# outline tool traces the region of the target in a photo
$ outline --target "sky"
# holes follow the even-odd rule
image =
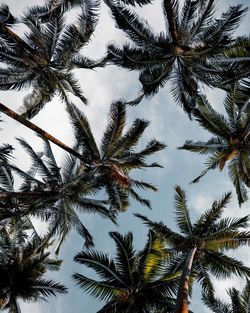
[[[157,185],[160,190],[156,193],[146,193],[152,204],[153,210],[151,211],[133,202],[127,212],[120,215],[118,219],[119,227],[115,226],[110,222],[95,215],[82,215],[82,219],[95,239],[96,249],[114,255],[114,244],[108,235],[108,231],[118,231],[124,234],[131,230],[134,234],[135,248],[140,249],[145,245],[147,230],[140,221],[134,217],[132,213],[141,213],[156,221],[162,221],[175,230],[174,201],[174,187],[179,184],[186,192],[192,220],[195,221],[198,216],[211,206],[213,201],[229,191],[233,191],[233,197],[231,202],[224,211],[226,216],[243,216],[249,213],[249,201],[239,209],[234,189],[225,168],[222,172],[216,171],[211,171],[197,184],[189,184],[202,170],[205,157],[185,151],[176,150],[176,147],[183,145],[186,140],[205,140],[210,137],[209,133],[203,130],[196,121],[191,121],[178,105],[173,100],[169,88],[165,87],[151,99],[145,99],[136,107],[129,108],[127,114],[127,125],[131,125],[135,118],[144,118],[152,122],[143,136],[142,144],[153,138],[166,143],[168,147],[154,156],[152,160],[164,165],[164,169],[150,169],[134,176]],[[131,101],[136,95],[140,88],[138,73],[111,66],[105,68],[92,70],[77,69],[75,72],[89,101],[88,107],[76,101],[78,106],[88,117],[94,134],[99,143],[106,123],[106,118],[111,102],[121,98]],[[82,249],[82,239],[73,231],[62,246],[60,258],[64,261],[60,272],[48,274],[70,288],[68,295],[55,298],[51,297],[47,303],[21,304],[22,312],[27,313],[31,312],[36,313],[69,313],[74,312],[94,313],[104,305],[84,293],[74,285],[71,276],[76,271],[88,276],[94,275],[91,271],[72,262],[74,255]],[[72,146],[72,132],[65,108],[58,98],[54,98],[32,121],[68,145]],[[110,15],[108,8],[102,2],[98,25],[89,45],[82,50],[82,54],[95,58],[99,58],[105,54],[107,43],[113,41],[121,43],[127,41],[122,32],[116,29]],[[16,162],[23,170],[28,168],[28,158],[15,141],[15,137],[24,137],[38,152],[41,147],[41,141],[28,129],[7,117],[0,116],[5,122],[1,124],[0,139],[2,143],[11,143],[16,149],[14,154]],[[159,0],[155,0],[154,4],[136,10],[146,19],[156,32],[163,30],[164,21],[161,12]],[[21,92],[0,91],[1,102],[19,113],[22,101],[28,90]],[[226,288],[234,287],[241,289],[244,283],[241,279],[234,277],[221,281],[215,281],[215,288],[218,296],[227,299]],[[14,15],[20,14],[24,8],[34,4],[42,4],[37,0],[26,0],[22,1],[9,0],[1,2],[8,4]],[[224,93],[219,90],[213,90],[206,88],[205,91],[213,107],[223,112],[222,103]],[[200,287],[194,287],[194,292],[191,301],[191,308],[196,312],[207,313],[211,312],[200,302]],[[250,267],[250,253],[248,248],[237,249],[236,257]],[[247,0],[219,1],[218,8],[219,13],[229,6],[241,3],[247,5]],[[236,34],[247,34],[249,22],[249,12],[237,30]],[[52,145],[55,154],[60,164],[65,154],[61,149]],[[44,225],[36,222],[38,228],[43,231]]]

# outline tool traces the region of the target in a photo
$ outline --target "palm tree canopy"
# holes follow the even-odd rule
[[[218,168],[222,171],[225,165],[228,164],[228,170],[229,176],[235,187],[240,205],[247,200],[247,187],[250,187],[250,115],[249,88],[249,84],[246,80],[242,86],[235,86],[228,94],[224,102],[224,107],[228,116],[226,117],[214,110],[205,97],[202,96],[197,103],[197,109],[194,110],[193,115],[202,127],[212,133],[213,137],[206,142],[201,141],[195,142],[188,140],[183,146],[178,148],[202,154],[211,154],[205,163],[206,167],[202,173],[192,182],[198,182],[200,178],[204,176],[209,170]]]
[[[161,240],[155,236],[152,232],[149,232],[148,239],[144,248],[142,251],[136,252],[133,245],[133,237],[131,232],[124,236],[116,232],[111,232],[110,235],[115,242],[116,246],[116,254],[114,258],[111,258],[107,255],[100,252],[93,251],[81,252],[75,256],[75,261],[92,269],[100,276],[101,280],[95,280],[77,273],[72,275],[78,286],[98,299],[107,301],[106,305],[98,312],[102,313],[121,312],[132,312],[136,313],[149,312],[154,309],[159,309],[164,308],[169,312],[173,312],[173,307],[174,301],[173,296],[176,292],[178,275],[169,273],[163,268],[166,261],[166,257],[164,253]]]
[[[78,216],[77,210],[97,213],[115,222],[115,212],[127,209],[129,195],[144,205],[150,206],[149,200],[142,198],[133,188],[137,187],[157,191],[156,187],[147,182],[133,179],[129,176],[129,172],[133,169],[152,167],[160,167],[158,163],[146,164],[146,157],[164,148],[166,146],[154,139],[149,142],[145,148],[137,153],[134,149],[148,124],[147,121],[137,119],[124,135],[123,131],[126,120],[125,104],[121,102],[111,104],[108,124],[104,133],[100,148],[98,148],[87,119],[84,114],[71,104],[67,107],[71,120],[77,142],[75,148],[83,157],[85,164],[72,156],[67,156],[60,170],[48,141],[44,140],[44,151],[40,153],[34,151],[32,147],[24,139],[17,139],[31,159],[31,165],[29,170],[25,172],[13,165],[10,166],[10,171],[2,173],[0,201],[1,210],[0,215],[1,220],[17,216],[36,216],[49,222],[49,230],[51,235],[60,234],[60,238],[56,252],[58,252],[62,242],[71,229],[75,228],[85,240],[85,247],[93,246],[93,238]],[[89,198],[89,195],[94,194],[103,188],[107,192],[109,200],[97,200]],[[14,179],[11,171],[17,173],[24,181],[16,193],[14,189]]]
[[[59,95],[62,100],[68,102],[68,93],[75,95],[85,103],[87,101],[83,94],[78,81],[75,77],[72,69],[77,68],[91,68],[104,65],[104,60],[97,62],[87,58],[78,53],[81,47],[87,44],[95,28],[97,21],[97,16],[96,11],[99,5],[94,1],[89,1],[88,4],[81,9],[77,19],[74,24],[68,25],[65,24],[65,18],[63,14],[58,14],[45,23],[40,23],[39,20],[28,14],[20,21],[28,27],[28,31],[23,38],[18,37],[6,27],[0,31],[0,37],[5,39],[7,34],[10,45],[1,45],[0,50],[0,59],[7,67],[0,68],[0,89],[5,90],[19,90],[31,86],[33,89],[32,93],[26,96],[24,100],[24,117],[31,118],[35,115],[42,109],[44,105],[52,99],[55,94]]]
[[[143,181],[132,179],[129,174],[131,170],[152,167],[162,167],[157,163],[147,163],[145,158],[165,148],[164,144],[154,139],[148,142],[145,148],[137,152],[135,150],[138,143],[149,123],[150,122],[140,119],[136,119],[126,132],[124,132],[126,117],[125,103],[121,101],[111,103],[107,126],[102,137],[100,148],[97,146],[88,121],[85,115],[77,108],[72,104],[68,106],[68,110],[76,139],[79,145],[80,153],[84,156],[85,162],[91,165],[91,169],[84,169],[91,175],[93,185],[99,187],[105,187],[113,210],[117,210],[124,211],[128,205],[128,197],[130,196],[146,206],[150,207],[150,202],[139,195],[134,189],[134,187],[156,191],[158,189],[153,185]]]
[[[59,269],[61,261],[50,259],[49,254],[45,252],[45,248],[48,244],[47,238],[40,240],[34,232],[30,238],[29,237],[26,232],[29,228],[27,228],[23,220],[20,220],[13,225],[13,229],[1,225],[0,234],[0,272],[1,276],[0,287],[0,309],[7,309],[9,313],[17,313],[21,312],[18,302],[19,299],[26,301],[33,301],[44,300],[49,296],[55,296],[58,294],[65,294],[68,290],[62,285],[52,280],[43,278],[48,269],[55,270]]]
[[[49,142],[43,139],[44,149],[42,153],[35,152],[31,146],[23,139],[18,139],[19,142],[29,155],[31,159],[31,165],[29,171],[23,171],[14,165],[10,165],[8,172],[6,170],[1,176],[0,197],[6,192],[6,199],[0,200],[0,208],[4,208],[0,212],[0,220],[5,220],[9,218],[16,218],[22,216],[34,216],[49,222],[48,230],[50,235],[60,234],[60,239],[56,251],[57,254],[61,245],[68,233],[74,228],[84,239],[86,247],[93,246],[93,238],[80,219],[78,211],[92,213],[99,213],[102,217],[109,218],[115,223],[115,216],[107,207],[108,201],[91,199],[87,196],[94,193],[99,189],[91,185],[90,175],[84,173],[80,174],[80,165],[74,157],[66,156],[61,169],[58,166]],[[18,192],[14,193],[14,180],[12,171],[18,174],[23,180]],[[7,197],[9,192],[13,192],[10,197]]]
[[[196,1],[186,0],[181,11],[179,9],[179,1],[175,0],[163,0],[163,13],[165,18],[166,26],[164,30],[159,34],[155,34],[146,21],[140,17],[133,11],[120,3],[109,0],[107,2],[111,10],[117,26],[124,31],[130,40],[130,43],[124,44],[121,49],[115,44],[108,45],[108,56],[111,62],[120,66],[133,70],[139,70],[141,75],[139,79],[143,86],[143,92],[147,95],[151,95],[155,93],[171,79],[172,85],[172,90],[175,100],[181,104],[186,112],[190,113],[195,106],[195,101],[200,83],[219,86],[218,81],[222,82],[221,75],[225,73],[231,64],[235,64],[235,56],[230,64],[229,52],[226,56],[225,53],[234,44],[234,53],[237,48],[231,34],[237,27],[240,21],[246,12],[246,9],[239,5],[231,7],[219,18],[215,18],[215,0],[202,0]],[[222,62],[227,57],[227,65]],[[232,76],[232,68],[230,67],[231,78]],[[243,75],[249,75],[249,71]],[[240,68],[237,67],[239,73]]]
[[[143,222],[159,235],[163,237],[168,247],[173,255],[172,260],[172,264],[170,267],[174,271],[180,269],[184,265],[187,255],[192,248],[196,247],[196,251],[193,262],[192,271],[196,273],[196,278],[201,284],[204,292],[213,292],[213,287],[210,279],[209,272],[217,278],[228,277],[232,274],[243,276],[250,276],[250,268],[246,267],[242,262],[223,253],[224,251],[233,250],[250,243],[250,232],[247,230],[249,226],[249,216],[245,216],[241,218],[222,218],[223,209],[230,200],[231,194],[227,193],[218,201],[214,201],[211,208],[207,210],[199,217],[195,223],[191,223],[190,212],[187,205],[185,193],[179,186],[176,186],[175,205],[177,226],[181,232],[177,233],[161,222],[153,222],[146,217],[139,214],[136,214]]]

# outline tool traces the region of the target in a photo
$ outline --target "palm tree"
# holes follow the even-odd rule
[[[97,187],[104,187],[109,197],[111,204],[113,210],[124,211],[128,205],[128,197],[130,196],[144,205],[150,207],[150,202],[139,195],[134,189],[134,187],[156,191],[158,189],[151,184],[144,181],[132,179],[129,174],[131,170],[152,167],[162,167],[157,163],[146,164],[146,157],[151,155],[165,148],[164,144],[154,139],[149,142],[144,149],[138,152],[135,149],[139,141],[149,122],[141,119],[136,119],[130,128],[123,134],[126,121],[126,116],[125,103],[118,101],[111,104],[107,125],[102,138],[100,148],[98,148],[86,116],[77,108],[72,104],[67,108],[70,115],[71,122],[73,127],[76,139],[79,145],[80,151],[86,163],[92,166],[84,168],[85,172],[90,174],[93,180],[93,185]]]
[[[20,313],[19,299],[23,301],[34,301],[45,300],[49,296],[55,296],[58,294],[65,294],[68,290],[62,285],[52,280],[43,278],[44,275],[49,269],[54,270],[58,270],[61,262],[60,260],[54,260],[49,258],[49,253],[45,252],[46,245],[48,245],[47,238],[41,241],[34,234],[29,240],[28,238],[23,220],[19,220],[19,228],[17,222],[14,226],[14,230],[7,227],[1,226],[0,233],[0,273],[1,277],[0,286],[0,310],[8,310],[9,313]]]
[[[250,187],[250,113],[249,92],[243,95],[241,88],[235,87],[227,96],[224,102],[224,106],[228,116],[226,117],[214,110],[205,97],[201,97],[197,103],[197,109],[194,110],[193,115],[202,127],[212,133],[213,137],[206,142],[202,141],[194,142],[189,140],[182,146],[177,149],[183,149],[202,154],[208,154],[212,155],[205,162],[206,166],[202,174],[192,181],[197,183],[200,178],[204,176],[209,170],[218,168],[221,172],[227,163],[228,165],[228,174],[235,187],[238,198],[239,206],[247,200],[247,187]]]
[[[109,313],[114,312],[129,313],[149,313],[154,309],[159,310],[163,308],[169,313],[173,312],[174,302],[173,296],[177,289],[177,282],[178,274],[170,274],[165,271],[163,266],[166,262],[166,257],[162,248],[162,242],[151,232],[149,232],[146,244],[142,251],[136,252],[133,245],[133,236],[131,232],[124,236],[116,232],[109,232],[110,236],[114,241],[116,245],[116,255],[113,259],[101,252],[91,251],[82,251],[75,256],[75,261],[92,269],[100,276],[101,280],[97,280],[89,278],[78,273],[74,273],[73,277],[79,287],[96,298],[108,301],[98,313]]]
[[[170,80],[172,84],[172,92],[175,100],[181,104],[186,112],[190,113],[195,106],[195,101],[198,94],[198,89],[201,83],[218,87],[218,80],[222,84],[221,75],[225,76],[225,72],[233,78],[233,66],[237,63],[234,56],[231,62],[226,52],[235,43],[231,35],[238,25],[247,10],[240,5],[231,7],[218,19],[214,19],[215,7],[215,0],[185,1],[180,15],[179,12],[179,0],[163,0],[163,12],[166,23],[166,29],[159,34],[155,34],[146,21],[120,3],[110,0],[106,0],[111,10],[117,26],[124,31],[132,43],[124,44],[122,48],[114,44],[108,44],[108,56],[110,61],[115,64],[133,70],[137,70],[141,73],[139,79],[143,86],[143,93],[147,96],[153,95]]]
[[[215,313],[249,313],[250,307],[250,284],[248,280],[247,282],[241,293],[236,288],[232,288],[228,290],[228,295],[229,295],[231,299],[231,303],[227,303],[214,297],[214,295],[204,295],[202,299],[211,311]]]
[[[241,276],[250,276],[250,268],[246,267],[242,262],[235,259],[224,254],[223,251],[233,250],[250,243],[250,232],[243,230],[248,228],[249,216],[238,218],[221,218],[224,208],[230,200],[231,194],[227,193],[222,199],[213,203],[211,208],[201,215],[194,224],[191,221],[184,191],[178,185],[175,190],[175,207],[178,227],[181,233],[175,232],[161,222],[153,222],[146,217],[139,214],[136,214],[143,222],[164,239],[169,248],[169,252],[173,254],[172,263],[172,271],[183,270],[179,285],[179,289],[177,298],[176,313],[184,313],[188,312],[188,298],[190,275],[192,272],[196,273],[196,280],[201,283],[203,291],[209,294],[213,293],[213,288],[209,273],[210,272],[217,278],[225,278],[233,274]]]
[[[56,234],[61,235],[55,250],[57,255],[62,243],[73,228],[84,238],[86,247],[93,246],[93,238],[86,227],[83,224],[79,216],[78,211],[92,213],[97,213],[104,217],[108,218],[115,222],[115,216],[106,206],[109,201],[90,199],[87,195],[95,193],[99,190],[92,183],[90,175],[84,173],[80,173],[80,165],[74,157],[66,156],[61,170],[58,166],[48,141],[43,140],[44,144],[44,151],[40,153],[35,152],[29,144],[24,139],[18,139],[23,149],[27,151],[32,161],[29,171],[23,171],[14,165],[10,165],[10,170],[2,175],[0,190],[0,220],[5,220],[11,218],[29,217],[34,216],[49,222],[48,229],[50,237]],[[14,180],[11,170],[18,174],[23,180],[18,192],[14,190]]]
[[[145,161],[146,157],[164,148],[165,145],[153,139],[147,145],[143,150],[135,153],[134,149],[148,124],[147,121],[137,119],[124,135],[123,131],[126,120],[125,104],[121,102],[116,102],[111,105],[108,124],[104,133],[100,149],[98,149],[89,124],[86,117],[72,103],[68,108],[77,143],[74,149],[82,158],[85,162],[77,160],[74,156],[65,157],[65,163],[60,171],[48,141],[44,140],[44,153],[36,153],[24,139],[18,139],[22,146],[30,156],[32,161],[31,170],[25,172],[12,165],[11,169],[23,178],[24,182],[19,191],[15,191],[13,187],[14,182],[11,173],[3,175],[2,186],[0,194],[0,205],[3,209],[0,215],[1,219],[9,218],[17,214],[29,216],[35,215],[50,222],[49,229],[51,234],[59,233],[60,237],[56,253],[58,253],[61,244],[73,226],[85,240],[85,247],[93,246],[93,238],[79,218],[76,210],[80,210],[98,213],[115,221],[115,211],[124,211],[129,203],[129,196],[150,208],[149,200],[142,198],[133,188],[137,187],[157,191],[156,187],[144,181],[132,179],[129,175],[130,170],[151,167],[160,167],[158,163],[147,164]],[[109,201],[103,200],[96,200],[87,198],[88,194],[92,194],[104,188],[109,196]],[[110,202],[110,208],[105,207]]]
[[[55,95],[59,95],[62,101],[68,102],[68,92],[79,98],[85,103],[87,101],[83,94],[79,84],[72,71],[75,68],[93,68],[96,66],[103,66],[105,62],[104,59],[97,62],[89,59],[79,54],[79,49],[89,41],[95,27],[97,20],[96,10],[98,7],[97,2],[89,1],[87,5],[81,8],[77,21],[71,25],[66,25],[64,15],[60,14],[55,16],[45,23],[41,23],[29,14],[21,20],[29,30],[22,39],[11,31],[7,26],[2,23],[3,29],[0,28],[0,37],[9,39],[10,44],[7,46],[1,45],[0,50],[0,60],[7,66],[0,68],[0,90],[19,90],[30,86],[34,87],[32,93],[26,96],[24,100],[24,107],[25,111],[22,115],[26,118],[31,118],[35,115],[43,108],[46,103],[50,102]]]

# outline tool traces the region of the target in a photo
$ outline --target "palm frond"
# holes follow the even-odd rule
[[[237,157],[236,157],[232,159],[229,164],[228,167],[229,176],[233,183],[235,187],[237,195],[239,205],[240,205],[246,201],[247,201],[248,197],[247,194],[247,190],[245,187],[241,178],[239,165],[239,161]]]
[[[100,252],[91,251],[91,250],[89,251],[83,251],[77,254],[74,259],[77,263],[83,264],[92,269],[94,269],[99,276],[107,281],[111,282],[115,282],[119,284],[121,288],[126,287],[126,283],[123,281],[122,277],[118,271],[116,267],[114,262],[108,258],[108,256]]]
[[[133,245],[133,237],[132,233],[128,233],[127,235],[123,236],[117,232],[110,232],[109,234],[110,236],[114,241],[116,245],[116,254],[115,261],[116,267],[119,272],[121,276],[123,281],[128,285],[133,283],[133,279],[132,274],[134,269],[135,261],[135,253]]]
[[[88,153],[88,157],[90,161],[98,161],[100,158],[99,151],[94,138],[88,121],[86,116],[73,104],[72,103],[69,105],[67,105],[67,110],[70,116],[70,119],[75,133],[75,137],[78,138],[79,142],[84,150],[86,149]]]
[[[118,293],[117,291],[117,287],[114,285],[112,285],[112,282],[106,281],[104,282],[91,279],[78,273],[73,274],[73,278],[76,282],[79,287],[84,291],[85,291],[96,298],[103,301],[104,300],[108,301],[112,296],[114,296]]]
[[[110,148],[112,150],[113,145],[117,143],[117,141],[121,138],[123,130],[125,125],[126,119],[126,114],[125,105],[123,102],[119,101],[120,102],[113,102],[111,105],[108,118],[108,123],[106,127],[106,129],[103,135],[102,140],[101,146],[102,156],[103,159],[110,157],[109,152]]]
[[[193,231],[193,227],[190,219],[189,210],[187,206],[186,200],[186,196],[184,191],[182,190],[180,186],[176,186],[175,191],[175,205],[177,221],[177,224],[179,228],[184,234],[188,235],[192,235]]]

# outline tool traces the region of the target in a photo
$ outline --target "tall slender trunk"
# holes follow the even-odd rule
[[[189,282],[190,276],[192,268],[193,261],[197,248],[195,245],[190,251],[186,259],[185,266],[180,280],[177,298],[176,308],[175,309],[175,313],[188,313],[188,302]]]
[[[35,132],[40,135],[44,138],[52,142],[56,145],[68,152],[74,156],[82,160],[83,162],[83,157],[76,151],[66,145],[62,142],[39,127],[33,123],[27,120],[18,114],[1,103],[0,104],[0,111],[7,115],[13,119],[24,125]],[[85,163],[84,162],[84,166],[89,167],[90,167],[90,165]]]

